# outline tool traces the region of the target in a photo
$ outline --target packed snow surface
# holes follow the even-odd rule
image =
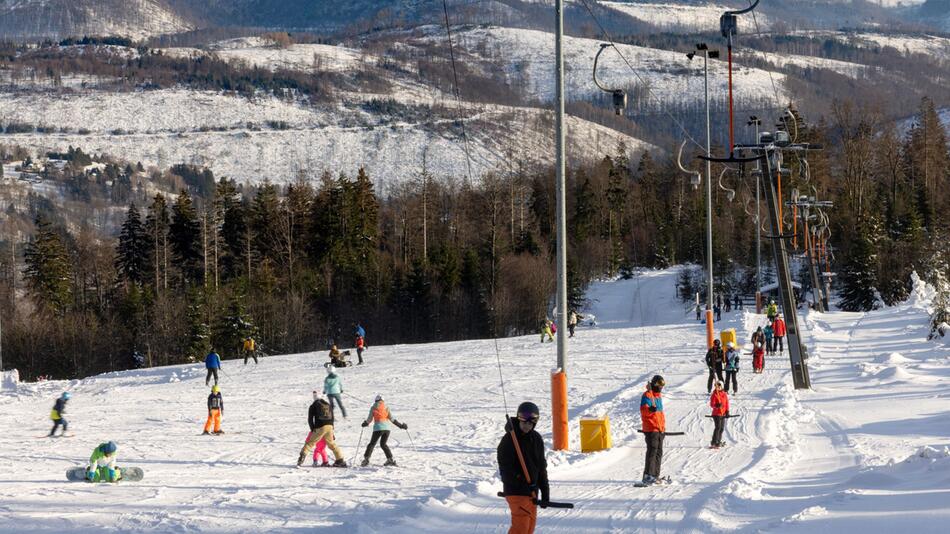
[[[603,1],[600,4],[611,8],[656,26],[664,31],[682,31],[686,32],[719,31],[719,18],[724,12],[736,8],[724,5],[704,2],[699,4],[675,3],[670,2],[666,3]],[[757,12],[758,30],[752,16],[739,17],[739,31],[745,34],[752,33],[760,30],[764,31],[770,27],[770,19]]]
[[[810,348],[811,391],[792,390],[785,354],[767,358],[764,374],[752,374],[744,356],[737,395],[731,395],[731,413],[743,416],[729,421],[722,450],[707,449],[711,433],[704,363],[704,329],[675,297],[676,268],[593,285],[588,294],[597,325],[581,327],[569,344],[570,451],[547,452],[553,500],[574,502],[575,510],[540,510],[539,533],[721,532],[941,532],[950,517],[950,451],[946,400],[950,395],[950,348],[926,342],[926,302],[914,302],[869,313],[812,313],[800,321]],[[374,347],[370,327],[365,365],[342,370],[348,419],[337,418],[336,434],[348,462],[359,457],[369,435],[358,426],[375,394],[382,393],[396,418],[409,424],[409,433],[395,429],[390,443],[399,467],[385,469],[378,449],[369,468],[334,469],[293,467],[307,430],[306,417],[312,390],[321,390],[325,352],[269,357],[256,366],[226,359],[221,384],[225,405],[223,437],[200,436],[208,393],[201,364],[106,374],[81,380],[24,384],[0,393],[0,479],[0,532],[393,532],[397,533],[506,532],[508,519],[495,466],[495,448],[501,436],[505,410],[492,340]],[[541,405],[540,433],[551,444],[549,373],[555,362],[555,345],[533,335],[498,340],[509,408],[529,399]],[[644,444],[640,435],[639,400],[645,384],[655,373],[666,377],[665,406],[668,430],[687,434],[667,439],[662,472],[674,478],[671,486],[633,488],[642,475]],[[119,463],[145,469],[144,481],[114,485],[66,482],[65,470],[85,462],[96,444],[111,439],[119,444]],[[615,448],[594,454],[579,453],[578,420],[588,414],[609,414]],[[66,389],[74,393],[66,412],[74,438],[47,439],[48,415],[53,399]],[[716,328],[736,328],[743,343],[765,319],[747,311],[726,313]]]

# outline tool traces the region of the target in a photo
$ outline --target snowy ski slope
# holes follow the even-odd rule
[[[589,292],[598,326],[581,328],[570,346],[571,452],[548,452],[553,499],[576,502],[575,510],[541,510],[538,532],[857,532],[942,532],[949,515],[950,451],[946,399],[950,394],[950,346],[925,342],[928,289],[918,285],[908,303],[876,312],[812,314],[802,320],[811,349],[813,391],[792,391],[785,357],[768,358],[764,375],[752,375],[746,357],[731,411],[744,415],[727,425],[725,449],[708,450],[710,433],[703,363],[704,330],[675,298],[676,269],[646,272],[633,280],[596,283]],[[400,467],[384,470],[378,449],[370,469],[293,468],[306,431],[306,409],[323,376],[324,352],[265,358],[257,368],[226,360],[221,385],[225,402],[224,437],[199,436],[205,413],[204,369],[196,365],[107,374],[77,381],[24,384],[0,395],[0,531],[7,532],[506,532],[508,519],[493,461],[504,413],[493,342],[486,340],[421,345],[373,346],[370,330],[366,365],[342,371],[349,418],[337,424],[338,440],[350,462],[360,438],[359,422],[375,392],[385,394],[396,418],[408,423],[414,445],[406,432],[396,430],[390,442]],[[499,340],[509,406],[526,399],[538,400],[543,413],[539,430],[550,444],[549,372],[555,360],[555,345],[530,336]],[[641,475],[645,448],[639,434],[639,397],[647,379],[658,372],[666,378],[667,428],[688,433],[667,440],[663,471],[675,480],[669,487],[633,488]],[[145,468],[146,478],[138,484],[98,485],[65,482],[64,470],[85,460],[95,445],[109,438],[120,443],[120,462]],[[610,415],[615,448],[588,456],[577,452],[580,417]],[[74,393],[67,412],[75,438],[42,439],[54,397],[66,388]],[[724,313],[721,326],[738,328],[741,341],[764,319],[752,314]]]

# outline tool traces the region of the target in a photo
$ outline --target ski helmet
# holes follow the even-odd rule
[[[714,341],[714,345],[716,346],[720,346],[721,345],[721,341],[719,339],[715,339]]]
[[[735,348],[735,344],[731,341],[727,343],[727,347],[730,348]]]
[[[651,388],[661,388],[665,386],[665,381],[661,375],[656,375],[651,379],[650,384]]]
[[[375,402],[378,402],[383,400],[383,398],[381,394],[377,394],[375,397]]]
[[[100,450],[104,453],[108,455],[114,454],[117,450],[117,446],[115,442],[110,441],[100,446]]]
[[[535,423],[539,420],[539,409],[537,405],[531,402],[523,402],[518,406],[517,413],[518,420]]]
[[[71,398],[71,394],[68,392],[63,392],[62,396],[61,396],[63,400],[68,400]]]
[[[213,387],[212,385],[212,393],[216,393],[220,392],[220,389],[218,385],[214,385]]]
[[[313,390],[313,392],[312,392],[314,400],[318,400],[320,398],[320,394],[317,390]]]

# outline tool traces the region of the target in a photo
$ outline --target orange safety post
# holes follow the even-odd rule
[[[707,345],[707,349],[712,348],[714,340],[714,334],[713,311],[711,310],[706,310],[706,323]]]
[[[568,411],[567,378],[566,373],[562,370],[557,370],[551,374],[552,408],[553,442],[553,450],[567,450],[569,446],[568,431]]]

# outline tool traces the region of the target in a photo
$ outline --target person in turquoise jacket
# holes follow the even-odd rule
[[[763,330],[765,338],[765,349],[767,354],[774,354],[773,344],[774,330],[771,323],[766,325]]]
[[[217,385],[219,380],[218,375],[218,371],[221,367],[221,362],[220,357],[213,348],[206,357],[205,364],[207,369],[206,386],[209,385],[210,379],[214,376],[214,384]]]
[[[387,458],[384,465],[389,466],[396,466],[396,463],[387,443],[390,435],[391,425],[394,425],[401,429],[405,430],[409,427],[405,423],[401,423],[394,418],[384,402],[382,395],[377,395],[367,418],[361,425],[364,428],[368,426],[370,422],[374,422],[373,431],[370,442],[367,446],[361,466],[368,466],[370,459],[377,442]]]
[[[109,441],[110,442],[100,444],[93,452],[86,470],[86,479],[94,482],[101,481],[117,482],[121,477],[120,472],[116,466],[117,446],[115,442]]]
[[[346,418],[346,411],[341,399],[343,391],[341,379],[335,370],[334,366],[330,366],[327,368],[328,374],[324,382],[324,393],[327,397],[332,409],[334,402],[337,404],[343,417]]]

